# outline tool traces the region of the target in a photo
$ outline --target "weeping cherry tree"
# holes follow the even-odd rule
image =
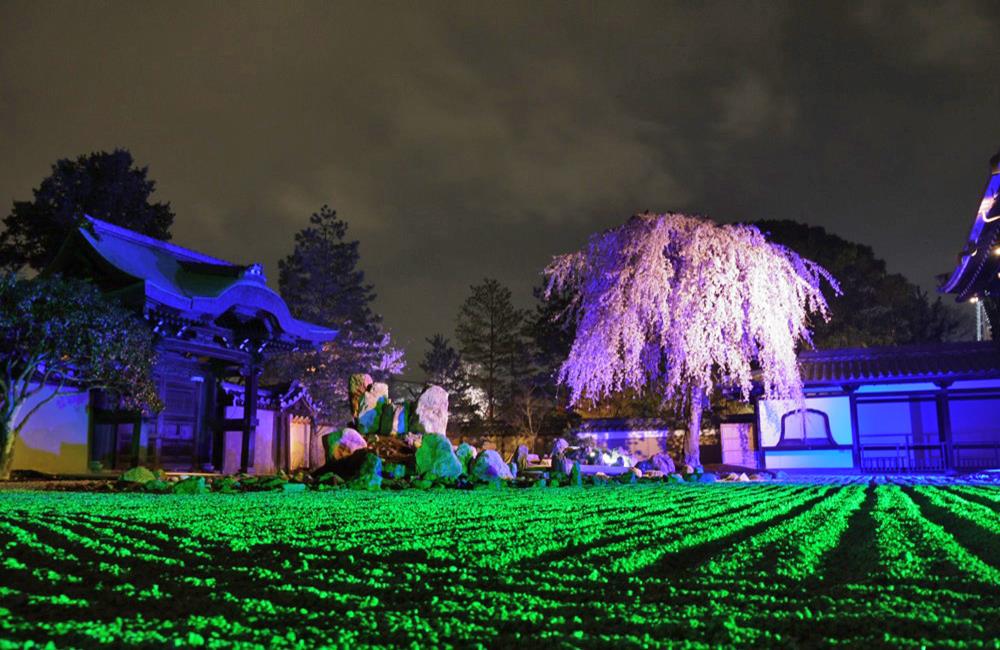
[[[765,397],[802,399],[802,385],[796,359],[796,345],[801,341],[811,345],[809,321],[813,313],[827,321],[830,311],[820,285],[825,280],[837,294],[840,286],[826,269],[784,247],[770,242],[753,225],[719,225],[706,218],[675,213],[657,214],[647,213],[634,216],[625,225],[593,236],[584,250],[556,257],[546,269],[548,293],[568,291],[575,296],[566,313],[578,325],[571,350],[559,373],[559,381],[569,386],[573,404],[583,399],[599,399],[628,388],[640,392],[662,386],[663,398],[689,410],[690,422],[685,445],[685,463],[699,468],[700,425],[703,408],[714,387],[726,386],[748,401],[755,378],[761,383]]]

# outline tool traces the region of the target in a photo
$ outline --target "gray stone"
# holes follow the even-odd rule
[[[376,382],[363,394],[359,413],[357,417],[357,428],[362,433],[378,433],[381,425],[382,411],[387,408],[392,408],[388,396],[388,384]]]
[[[357,421],[358,417],[361,412],[361,408],[364,402],[364,396],[373,383],[371,376],[363,373],[358,373],[350,376],[348,383],[348,391],[351,410],[351,416],[353,421]]]
[[[667,455],[658,453],[651,457],[649,461],[651,468],[661,472],[666,475],[676,472],[674,461]]]
[[[504,462],[502,458],[496,450],[483,450],[476,458],[472,467],[471,473],[474,478],[484,481],[491,481],[499,479],[504,480],[514,479],[510,469]]]
[[[569,443],[563,438],[559,438],[554,442],[550,457],[554,458],[561,455],[565,453],[566,449],[569,447]]]
[[[463,473],[469,475],[471,466],[476,456],[476,451],[474,447],[463,441],[457,448],[455,452],[463,467]]]
[[[463,473],[462,463],[456,455],[449,440],[445,435],[436,433],[428,433],[422,436],[422,442],[416,453],[416,470],[418,474],[432,473],[439,477],[450,478],[456,478]]]
[[[447,433],[448,411],[448,392],[439,386],[429,385],[421,394],[418,399],[414,414],[416,421],[411,430],[420,433],[432,433],[443,434]]]
[[[363,449],[368,446],[366,441],[362,435],[357,431],[351,428],[346,428],[327,435],[324,440],[326,451],[327,461],[344,459],[349,456],[359,449]]]
[[[393,434],[402,435],[408,432],[409,423],[412,418],[414,404],[408,401],[401,404],[393,405],[391,421],[388,432]],[[389,411],[387,408],[383,416]]]

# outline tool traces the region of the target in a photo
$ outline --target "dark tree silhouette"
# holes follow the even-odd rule
[[[753,223],[774,242],[785,246],[827,268],[840,282],[844,294],[830,297],[830,321],[813,323],[813,342],[817,348],[860,347],[935,342],[954,339],[961,335],[965,327],[960,315],[939,298],[931,299],[926,292],[900,274],[889,273],[883,260],[876,257],[873,248],[845,240],[819,227],[786,220],[764,220]]]
[[[485,419],[488,427],[493,428],[499,424],[503,406],[507,405],[518,384],[528,373],[528,361],[523,334],[524,312],[514,306],[510,290],[494,279],[487,278],[480,284],[471,287],[472,293],[461,306],[456,329],[462,357],[468,364],[469,378],[472,385],[483,392],[485,404]]]
[[[97,152],[71,159],[58,160],[52,167],[52,173],[33,191],[34,197],[32,201],[15,201],[11,212],[4,220],[5,230],[0,236],[0,268],[14,272],[27,265],[37,270],[43,269],[55,255],[67,236],[80,222],[86,214],[158,239],[167,240],[174,216],[168,203],[150,203],[150,197],[155,189],[155,182],[147,178],[148,167],[136,168],[131,154],[126,149],[117,149],[110,153]]]
[[[339,412],[347,398],[347,380],[351,374],[361,372],[373,374],[379,380],[401,372],[404,365],[401,352],[391,347],[389,337],[382,327],[382,318],[371,308],[376,296],[372,285],[365,283],[364,272],[358,268],[360,260],[359,241],[346,239],[348,225],[329,207],[325,205],[310,217],[310,225],[296,234],[292,253],[279,262],[279,290],[295,317],[338,330],[338,337],[320,350],[281,356],[274,360],[268,372],[269,378],[302,379],[323,408],[325,417],[336,418],[343,414]]]

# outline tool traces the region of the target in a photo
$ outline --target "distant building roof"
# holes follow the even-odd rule
[[[987,183],[966,244],[961,252],[956,267],[940,286],[942,292],[956,294],[958,301],[964,301],[975,296],[979,297],[1000,292],[1000,256],[994,253],[994,249],[1000,242],[1000,178],[1000,153],[991,160],[991,175]]]
[[[607,432],[620,431],[624,432],[635,431],[659,431],[672,429],[672,424],[663,419],[651,418],[593,418],[582,420],[579,426],[574,429],[580,433]]]
[[[216,318],[233,309],[244,312],[269,314],[285,334],[316,344],[336,338],[337,331],[296,319],[291,314],[285,302],[277,292],[267,286],[261,264],[238,265],[138,233],[88,216],[78,231],[79,237],[108,265],[119,272],[142,283],[146,298],[158,304],[200,317]],[[58,271],[72,263],[67,257],[72,246],[66,245],[53,263],[52,270]]]
[[[837,385],[851,383],[883,383],[988,378],[1000,378],[1000,348],[994,342],[962,342],[920,345],[824,350],[800,353],[799,358],[802,378],[805,385]]]

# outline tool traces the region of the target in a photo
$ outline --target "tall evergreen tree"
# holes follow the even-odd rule
[[[494,279],[487,278],[480,284],[471,287],[472,293],[461,306],[456,331],[462,357],[469,365],[469,378],[472,385],[483,392],[486,425],[494,429],[501,424],[502,411],[516,391],[517,385],[527,375],[528,361],[526,357],[523,333],[524,312],[513,305],[511,291]]]
[[[15,272],[27,265],[37,270],[44,268],[54,256],[67,236],[81,221],[86,214],[158,239],[168,240],[174,216],[168,203],[150,203],[150,197],[155,189],[155,182],[147,178],[148,167],[136,167],[130,151],[118,148],[112,152],[97,152],[71,159],[58,160],[52,167],[52,171],[33,192],[33,201],[15,201],[12,210],[4,220],[5,231],[0,235],[0,268]]]
[[[447,388],[449,384],[453,384],[461,377],[462,371],[460,354],[450,345],[450,341],[441,334],[437,333],[426,340],[430,347],[425,354],[424,360],[418,365],[424,371],[428,382],[434,384]]]
[[[400,373],[405,365],[401,351],[393,347],[388,333],[383,330],[381,317],[371,309],[376,295],[371,284],[365,284],[364,273],[358,267],[360,260],[359,241],[346,239],[348,225],[330,207],[325,205],[310,217],[310,225],[295,235],[293,252],[279,262],[279,290],[295,317],[338,330],[338,338],[318,351],[291,354],[275,360],[268,372],[271,378],[298,378],[304,380],[323,409],[323,415],[332,419],[340,418],[347,398],[347,380],[352,373],[365,372],[381,379]]]

